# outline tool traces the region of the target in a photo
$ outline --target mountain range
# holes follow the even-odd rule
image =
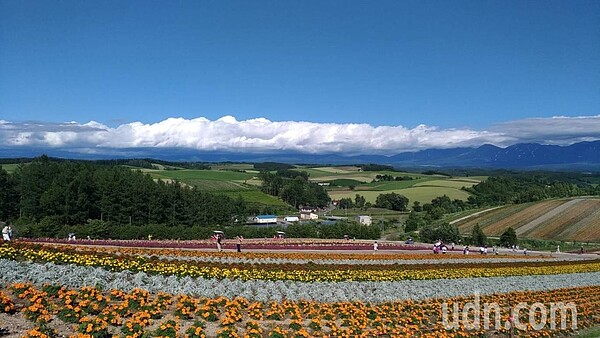
[[[272,152],[264,153],[201,151],[188,149],[174,148],[95,149],[93,154],[64,149],[42,148],[38,149],[26,148],[0,148],[0,158],[36,157],[44,154],[54,157],[74,159],[110,159],[133,158],[151,158],[169,161],[208,162],[275,162],[295,164],[315,164],[326,165],[362,164],[371,163],[389,165],[398,168],[469,168],[545,170],[600,170],[600,141],[596,141],[576,143],[568,146],[546,145],[531,143],[517,144],[503,148],[488,144],[473,148],[431,149],[413,152],[403,152],[392,156],[372,155],[317,154]]]

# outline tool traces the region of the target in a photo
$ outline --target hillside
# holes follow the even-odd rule
[[[540,202],[507,206],[480,213],[454,223],[459,227],[459,231],[464,234],[470,234],[475,224],[479,224],[487,236],[499,236],[509,227],[514,228],[519,238],[534,238],[563,241],[600,242],[600,198],[578,198],[573,199],[549,200]]]
[[[427,175],[418,173],[383,171],[359,171],[359,167],[347,166],[345,167],[326,167],[303,169],[309,172],[311,181],[328,184],[327,189],[330,197],[334,200],[338,200],[342,198],[349,198],[354,199],[357,194],[362,195],[368,202],[375,203],[376,199],[379,194],[394,192],[407,197],[411,205],[415,200],[422,204],[431,202],[432,199],[445,195],[453,199],[466,200],[470,195],[461,188],[470,187],[480,182],[484,177],[452,177],[441,175]],[[375,179],[379,175],[386,175],[407,178],[402,180],[382,181]]]

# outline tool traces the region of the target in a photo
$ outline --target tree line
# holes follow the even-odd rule
[[[262,180],[261,191],[268,194],[279,197],[284,201],[295,208],[302,206],[306,206],[322,208],[328,206],[331,200],[325,188],[313,182],[309,181],[307,172],[287,169],[281,169],[274,172],[268,171],[261,171],[258,177]]]
[[[62,225],[86,224],[91,220],[99,220],[108,224],[126,224],[133,225],[164,224],[170,226],[180,225],[184,226],[230,224],[245,217],[248,213],[252,212],[242,198],[232,198],[224,195],[208,193],[176,182],[155,181],[149,175],[122,167],[93,164],[89,162],[51,161],[47,156],[43,156],[19,167],[12,175],[8,175],[5,170],[0,170],[0,219],[36,223],[44,225],[40,230],[40,235],[54,236]]]

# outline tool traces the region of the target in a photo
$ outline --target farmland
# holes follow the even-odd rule
[[[214,170],[191,170],[187,169],[177,170],[141,169],[155,179],[167,181],[178,181],[190,186],[194,186],[203,190],[226,195],[234,198],[240,195],[246,202],[261,204],[279,206],[285,206],[284,202],[277,198],[261,192],[256,187],[261,183],[256,179],[257,172],[251,170],[251,165],[244,165],[229,164],[215,166]]]
[[[550,200],[533,203],[506,206],[482,213],[457,222],[460,231],[465,234],[469,234],[475,225],[478,223],[487,236],[498,236],[511,226],[516,232],[519,238],[531,238],[563,241],[600,242],[600,198],[577,198],[575,199],[564,199]]]
[[[439,175],[426,175],[415,173],[388,171],[361,171],[359,167],[351,166],[329,167],[308,167],[298,166],[295,170],[307,172],[311,181],[319,183],[329,183],[328,194],[334,200],[347,197],[354,198],[357,193],[364,196],[367,201],[374,204],[378,194],[394,192],[406,196],[412,202],[428,203],[433,199],[445,194],[452,199],[466,200],[470,194],[460,189],[464,187],[469,187],[480,182],[484,177],[451,177]],[[232,196],[240,195],[248,201],[256,202],[273,205],[283,205],[281,201],[271,196],[261,193],[257,189],[261,182],[257,177],[258,172],[249,164],[240,164],[228,163],[211,166],[211,170],[171,170],[143,169],[142,171],[149,174],[155,179],[168,180],[175,180],[204,190],[217,192]],[[394,181],[375,181],[377,175],[403,176],[410,177],[410,180]]]
[[[378,195],[384,193],[396,193],[406,196],[411,203],[417,201],[424,204],[439,196],[446,195],[452,199],[466,200],[469,194],[461,189],[465,187],[470,187],[480,182],[485,177],[464,177],[460,178],[437,175],[427,175],[415,173],[384,171],[360,171],[355,167],[327,167],[323,168],[313,168],[306,170],[310,175],[311,180],[322,183],[326,182],[330,184],[328,191],[331,198],[335,200],[343,198],[354,198],[357,193],[364,196],[367,202],[374,203]],[[396,181],[376,181],[376,175],[387,175],[395,177],[407,177],[411,179]]]

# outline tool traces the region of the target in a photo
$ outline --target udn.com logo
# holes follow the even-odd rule
[[[567,324],[571,330],[577,330],[577,309],[575,303],[552,302],[545,304],[537,302],[532,304],[521,302],[509,309],[510,318],[503,323],[501,320],[501,314],[502,310],[498,303],[493,302],[481,304],[480,298],[479,294],[475,294],[474,301],[465,303],[461,310],[458,303],[454,302],[451,310],[446,302],[442,303],[442,321],[446,330],[452,330],[462,328],[469,330],[479,330],[483,328],[485,330],[498,330],[515,328],[518,330],[539,330],[548,329],[553,330],[557,329],[557,322],[561,330],[567,329]]]

